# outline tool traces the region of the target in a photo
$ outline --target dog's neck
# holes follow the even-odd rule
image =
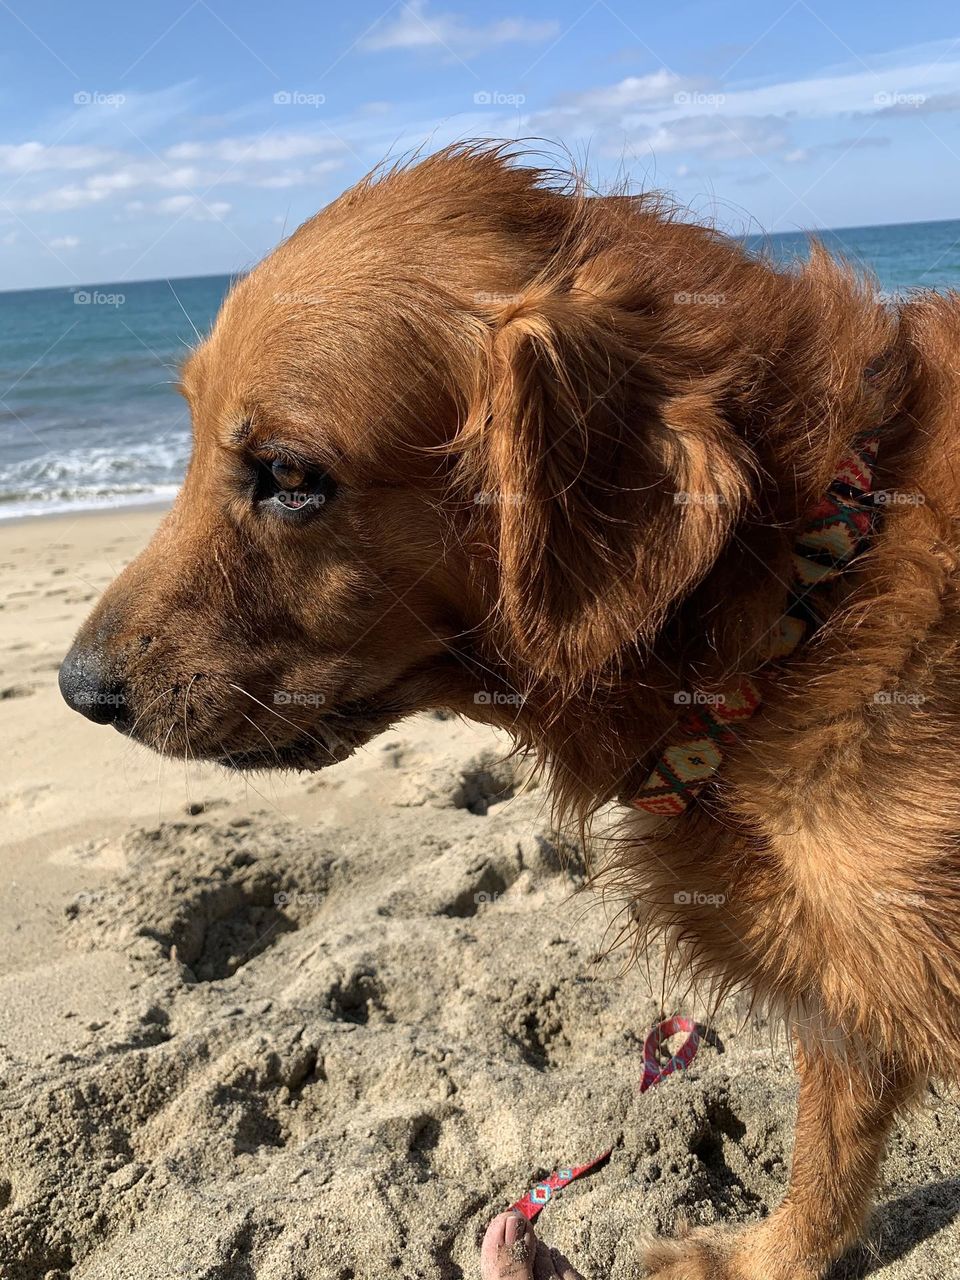
[[[803,274],[766,273],[766,302],[740,324],[724,362],[731,372],[726,383],[712,377],[711,396],[738,447],[748,449],[756,479],[754,491],[707,572],[670,614],[652,642],[625,648],[578,692],[556,691],[535,680],[521,716],[521,735],[550,760],[561,799],[577,809],[615,796],[644,776],[677,721],[676,697],[709,687],[732,675],[758,671],[770,658],[778,620],[785,612],[790,592],[792,551],[797,532],[813,505],[825,491],[851,441],[868,429],[895,426],[903,405],[909,358],[898,346],[896,313],[819,257]],[[696,381],[697,358],[690,353],[691,383]],[[524,688],[523,669],[515,673],[514,682]],[[697,288],[709,295],[708,281]]]

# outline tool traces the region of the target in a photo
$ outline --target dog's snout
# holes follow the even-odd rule
[[[75,643],[64,659],[59,670],[59,688],[67,704],[73,709],[96,723],[121,726],[128,721],[128,703],[124,683],[106,669],[102,656],[97,650]]]

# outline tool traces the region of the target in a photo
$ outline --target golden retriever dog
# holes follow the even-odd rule
[[[749,675],[763,699],[737,730],[715,775],[683,812],[654,821],[629,810],[606,873],[632,899],[638,939],[659,928],[692,973],[749,993],[792,1025],[801,1088],[792,1171],[782,1206],[760,1223],[654,1243],[647,1264],[657,1280],[815,1280],[862,1232],[890,1126],[933,1076],[956,1076],[960,1035],[960,651],[957,521],[960,511],[960,299],[928,294],[894,305],[819,249],[804,266],[778,268],[710,229],[685,223],[657,197],[590,197],[577,183],[531,167],[505,147],[471,143],[363,180],[297,231],[231,290],[210,334],[186,362],[181,383],[193,416],[194,450],[182,491],[148,547],[112,584],[85,623],[60,673],[69,703],[163,753],[209,758],[239,770],[325,767],[409,713],[438,707],[508,729],[548,770],[561,813],[580,820],[618,796],[629,802],[677,731],[678,705]],[[791,597],[793,544],[853,443],[871,431],[879,436],[873,529],[866,546],[834,581],[827,617],[788,658],[773,642]],[[276,703],[276,690],[310,695]]]

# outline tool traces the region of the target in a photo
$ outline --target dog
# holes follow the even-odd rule
[[[960,1031],[960,785],[952,741],[960,731],[960,630],[957,520],[960,515],[960,299],[926,293],[895,305],[816,245],[804,266],[780,267],[705,226],[688,224],[659,196],[597,196],[502,145],[466,144],[369,176],[301,227],[231,290],[209,335],[187,359],[181,382],[194,422],[194,449],[182,490],[149,545],[98,602],[61,667],[60,685],[70,705],[160,751],[215,760],[232,769],[325,768],[406,715],[436,707],[505,728],[543,762],[563,814],[583,822],[608,801],[635,796],[678,729],[678,708],[749,676],[762,703],[730,736],[719,768],[682,812],[652,820],[626,807],[622,832],[600,872],[628,894],[639,946],[647,929],[661,929],[684,964],[724,992],[741,988],[792,1026],[801,1089],[792,1170],[784,1204],[761,1223],[656,1242],[647,1262],[657,1280],[816,1280],[862,1234],[890,1126],[933,1077],[956,1077]],[[831,586],[830,609],[791,656],[779,656],[774,640],[789,604],[796,541],[854,442],[873,432],[879,441],[869,538]]]

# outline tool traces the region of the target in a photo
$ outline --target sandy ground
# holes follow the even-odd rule
[[[608,1166],[564,1191],[540,1217],[541,1231],[578,1263],[588,1280],[639,1278],[642,1233],[669,1230],[680,1214],[701,1223],[759,1217],[780,1199],[788,1169],[795,1090],[788,1054],[761,1022],[743,1029],[737,1008],[725,1009],[692,1069],[639,1096],[642,1035],[661,1013],[658,955],[650,956],[650,975],[596,959],[611,912],[578,889],[581,853],[551,829],[540,792],[527,786],[491,731],[437,718],[415,719],[326,774],[251,782],[157,758],[68,712],[56,694],[56,666],[93,598],[145,540],[157,514],[139,510],[0,525],[0,806],[5,910],[0,913],[0,1277],[4,1280],[448,1280],[477,1277],[477,1242],[488,1218],[551,1169],[615,1146]],[[934,1090],[896,1133],[885,1167],[872,1247],[843,1263],[836,1276],[898,1280],[960,1276],[957,1106]]]

